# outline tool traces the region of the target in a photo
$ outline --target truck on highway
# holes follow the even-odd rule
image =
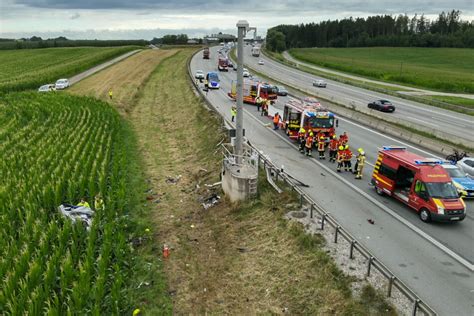
[[[260,47],[255,46],[251,48],[251,53],[253,57],[259,57],[260,55]]]
[[[302,100],[290,100],[285,104],[282,119],[282,127],[290,138],[296,140],[298,139],[298,133],[301,128],[303,128],[307,131],[312,131],[315,135],[320,132],[324,135],[326,144],[328,144],[330,139],[336,132],[335,127],[337,127],[338,121],[334,114],[321,106],[319,102],[315,103],[306,102]]]
[[[205,47],[203,51],[203,59],[209,59],[210,57],[210,52],[209,47]]]
[[[415,210],[423,222],[438,221],[462,221],[466,215],[466,206],[463,200],[459,196],[450,176],[442,166],[444,161],[431,158],[425,158],[413,153],[407,151],[405,147],[391,146],[384,146],[378,153],[378,157],[374,169],[371,181],[379,195],[387,195],[391,196]]]
[[[277,92],[276,87],[270,84],[262,82],[244,78],[243,87],[243,99],[244,103],[255,104],[258,97],[267,100],[274,102],[277,98]],[[231,86],[231,90],[227,95],[234,100],[236,100],[237,85],[236,81],[232,81]]]
[[[228,71],[228,61],[227,57],[221,56],[219,56],[218,61],[218,70],[221,71]]]

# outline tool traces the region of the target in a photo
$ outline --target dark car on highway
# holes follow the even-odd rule
[[[288,94],[288,92],[285,87],[281,86],[276,86],[277,94],[277,95],[282,96],[287,96]]]
[[[368,104],[368,108],[369,108],[385,112],[393,112],[395,111],[395,107],[390,101],[386,100],[377,100]]]

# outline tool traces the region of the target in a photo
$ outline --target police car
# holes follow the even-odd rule
[[[442,166],[444,167],[452,179],[453,183],[455,186],[459,194],[467,198],[474,198],[474,179],[469,176],[465,173],[458,167],[454,165],[450,164],[443,164]]]

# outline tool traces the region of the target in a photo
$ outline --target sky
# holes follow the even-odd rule
[[[416,0],[365,0],[274,0],[268,1],[246,0],[64,0],[0,0],[0,37],[13,38],[40,36],[44,38],[63,36],[72,39],[150,39],[168,34],[186,33],[191,37],[200,37],[213,33],[221,32],[235,34],[237,20],[246,19],[253,26],[257,27],[257,35],[265,36],[267,29],[276,25],[305,23],[339,19],[349,17],[366,17],[370,15],[385,14],[397,15],[406,13],[410,16],[423,13],[433,20],[442,11],[460,10],[462,19],[470,21],[474,20],[474,9],[473,0]]]

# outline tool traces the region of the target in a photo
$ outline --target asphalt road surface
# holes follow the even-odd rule
[[[244,126],[249,141],[269,156],[276,165],[284,165],[287,171],[301,181],[311,186],[304,191],[332,214],[341,224],[376,256],[382,260],[401,280],[407,284],[441,315],[472,315],[474,298],[473,271],[474,253],[472,243],[474,235],[474,204],[471,200],[466,203],[468,215],[464,222],[443,224],[426,224],[420,221],[417,214],[404,205],[391,198],[378,196],[368,184],[372,171],[372,165],[365,166],[363,180],[355,180],[353,175],[348,173],[336,174],[334,164],[301,155],[283,131],[274,131],[268,127],[271,120],[260,115],[255,106],[244,104]],[[349,135],[349,143],[353,150],[361,147],[365,150],[369,164],[375,163],[378,148],[384,145],[402,145],[415,152],[427,157],[435,155],[415,146],[369,129],[357,123],[340,118],[338,134],[347,131]],[[236,71],[220,72],[221,89],[208,92],[207,99],[230,121],[230,110],[233,103],[226,95],[230,90],[232,80],[236,80]],[[191,70],[217,71],[217,48],[212,48],[210,60],[202,60],[202,54],[196,54],[191,62]],[[282,111],[284,103],[289,97],[280,97],[272,111]],[[252,59],[249,52],[245,56],[245,63]],[[368,219],[375,220],[375,225],[368,223]],[[284,77],[279,73],[278,78]],[[268,67],[267,63],[262,67]]]
[[[244,50],[246,57],[245,62],[250,67],[270,77],[277,78],[282,82],[287,84],[311,91],[311,93],[326,99],[343,104],[350,105],[366,109],[368,103],[378,99],[386,99],[392,101],[396,108],[395,112],[391,113],[387,113],[377,112],[389,119],[398,121],[399,123],[421,129],[450,140],[456,143],[462,143],[474,148],[474,120],[472,116],[438,108],[392,96],[325,79],[287,66],[268,58],[262,54],[258,57],[252,57],[250,53],[250,46],[246,46]],[[327,88],[318,88],[312,86],[312,82],[317,79],[324,79],[327,83]],[[258,60],[263,60],[265,65],[258,65]]]

